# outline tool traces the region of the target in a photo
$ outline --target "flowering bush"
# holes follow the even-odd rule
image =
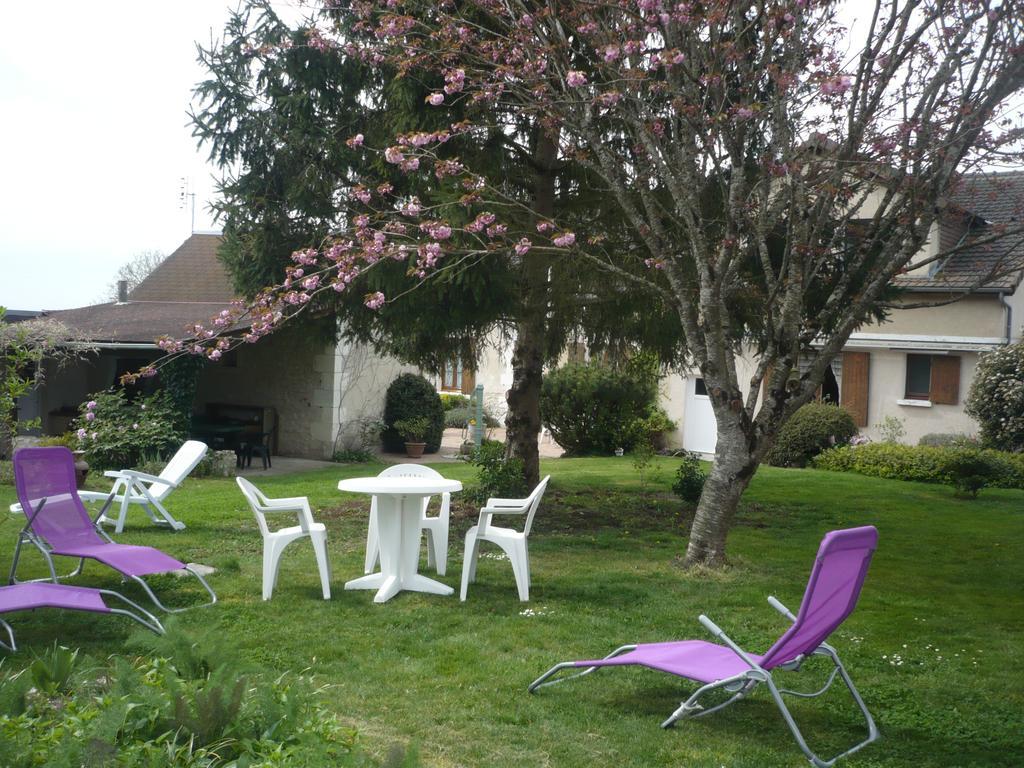
[[[966,403],[966,412],[979,422],[982,441],[987,447],[1016,452],[1024,451],[1024,342],[1019,341],[1015,344],[984,354],[979,361]]]
[[[89,463],[95,468],[117,469],[136,466],[147,460],[164,458],[177,448],[185,438],[176,409],[168,396],[163,392],[129,401],[124,389],[117,388],[94,394],[80,409],[80,415],[76,421],[76,435]]]

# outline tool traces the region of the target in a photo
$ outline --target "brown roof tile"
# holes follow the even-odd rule
[[[218,302],[229,303],[235,296],[229,275],[217,257],[217,250],[222,238],[219,234],[193,234],[130,293],[129,299],[133,301],[167,301]]]

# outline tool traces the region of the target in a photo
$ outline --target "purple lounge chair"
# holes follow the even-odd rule
[[[216,596],[201,575],[188,566],[154,548],[114,543],[88,514],[76,490],[73,455],[67,448],[55,446],[42,448],[24,448],[17,451],[13,459],[16,489],[21,507],[27,521],[19,536],[10,574],[10,583],[17,583],[16,572],[22,544],[28,542],[37,547],[47,562],[53,584],[59,582],[52,559],[55,555],[80,559],[79,565],[69,576],[80,574],[86,558],[97,560],[139,583],[157,606],[164,611],[177,612],[185,609],[170,609],[163,605],[141,577],[184,569],[196,577],[211,596],[211,604],[216,603]],[[103,516],[113,499],[112,495],[101,511],[99,517]]]
[[[794,616],[781,602],[770,596],[768,602],[793,623],[763,655],[747,654],[705,615],[698,620],[721,644],[695,640],[622,646],[603,659],[559,663],[529,685],[529,691],[588,674],[601,667],[639,665],[696,681],[703,684],[662,723],[663,728],[671,727],[678,719],[703,716],[719,710],[746,696],[762,682],[766,685],[802,751],[815,767],[828,768],[840,758],[853,753],[876,740],[879,734],[872,717],[833,648],[824,641],[854,610],[877,540],[877,530],[871,526],[829,532],[822,540],[798,615]],[[811,751],[784,702],[782,693],[812,699],[828,690],[838,674],[843,679],[866,721],[868,738],[830,760],[823,760]],[[834,667],[824,687],[815,692],[797,692],[778,687],[772,673],[774,669],[797,671],[810,656],[824,656],[832,660]],[[732,696],[707,710],[697,703],[702,696],[720,689]],[[553,680],[548,679],[568,668],[583,668],[579,673]]]
[[[159,634],[164,634],[164,628],[157,618],[135,603],[117,592],[49,583],[20,583],[0,588],[0,614],[42,608],[57,608],[127,616]],[[12,652],[17,650],[12,629],[6,621],[0,618],[0,624],[7,632],[9,644],[0,640],[0,647]],[[118,598],[139,613],[108,605],[105,598]]]

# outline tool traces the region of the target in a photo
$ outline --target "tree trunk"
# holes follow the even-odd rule
[[[719,413],[716,407],[716,416],[718,420],[716,455],[711,471],[707,477],[694,519],[684,564],[687,568],[700,565],[715,567],[724,565],[726,537],[732,525],[740,499],[756,471],[759,459],[751,449],[749,440],[742,427],[742,415],[729,412]]]
[[[522,459],[524,467],[524,479],[531,489],[539,482],[539,461],[538,438],[541,426],[539,405],[543,365],[543,324],[538,328],[536,322],[523,321],[516,324],[517,335],[513,355],[513,382],[507,398],[508,410],[505,421],[507,430],[507,453],[512,457]]]
[[[522,257],[521,272],[522,312],[516,324],[516,340],[513,355],[513,381],[507,400],[509,410],[506,417],[507,437],[507,454],[523,460],[525,481],[530,489],[537,485],[540,477],[538,440],[541,424],[539,403],[544,361],[547,348],[547,320],[549,293],[549,258],[532,251]],[[538,124],[533,154],[534,174],[534,191],[533,210],[540,219],[548,219],[554,217],[555,177],[553,169],[557,160],[558,147],[554,138]]]

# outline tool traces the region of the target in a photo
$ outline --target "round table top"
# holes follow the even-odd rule
[[[379,495],[383,494],[404,495],[429,495],[447,492],[454,492],[461,491],[463,487],[460,481],[443,478],[383,477],[364,477],[340,480],[337,488],[342,491]]]

